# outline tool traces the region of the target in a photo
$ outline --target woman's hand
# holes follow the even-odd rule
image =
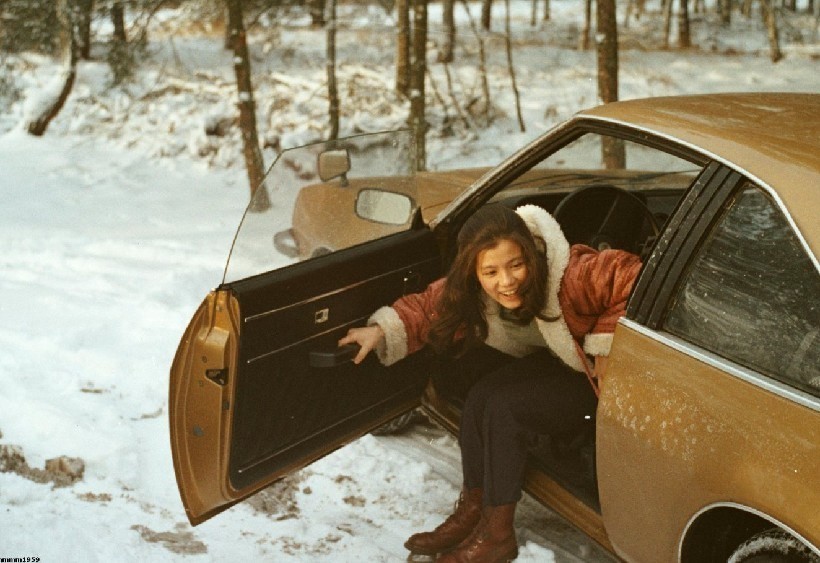
[[[374,349],[384,338],[384,333],[382,329],[378,324],[370,326],[350,329],[345,337],[341,338],[338,342],[338,346],[355,343],[360,346],[359,352],[353,360],[354,365],[361,363],[370,351]]]

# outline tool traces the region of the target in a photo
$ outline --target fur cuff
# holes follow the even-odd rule
[[[385,336],[384,340],[376,347],[375,351],[381,363],[387,366],[392,365],[407,356],[407,334],[403,323],[397,313],[392,307],[385,306],[378,309],[368,320],[368,325],[379,325],[384,332]]]
[[[608,356],[610,351],[613,339],[613,333],[594,333],[586,335],[583,348],[586,353],[595,356]]]

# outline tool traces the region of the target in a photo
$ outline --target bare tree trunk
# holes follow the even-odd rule
[[[334,140],[338,138],[339,130],[339,102],[336,77],[336,26],[337,22],[336,5],[336,0],[329,0],[329,20],[327,24],[327,62],[326,60],[328,87],[329,111],[330,133],[329,138]]]
[[[410,68],[410,25],[408,0],[396,0],[397,20],[397,39],[396,62],[396,91],[402,95],[409,96]]]
[[[511,27],[510,22],[510,0],[505,0],[505,40],[507,60],[511,80],[511,84],[515,99],[517,117],[521,133],[526,131],[522,115],[520,101],[520,97],[516,82],[516,78],[513,61],[512,52]]]
[[[230,24],[230,20],[229,9],[226,3],[225,12],[225,18],[226,20],[223,39],[223,48],[226,50],[233,50],[233,43],[232,30]]]
[[[319,28],[325,25],[325,0],[309,0],[309,10],[311,17],[311,23],[313,27]]]
[[[62,86],[56,96],[39,110],[39,114],[31,116],[26,125],[27,132],[35,136],[43,136],[49,124],[58,114],[64,105],[71,91],[75,80],[78,55],[77,45],[69,0],[56,0],[56,12],[59,23],[58,36],[59,51],[63,66],[61,76],[54,78],[62,81]]]
[[[579,48],[584,51],[589,49],[590,45],[591,14],[592,0],[584,0],[584,24],[581,33],[579,45]]]
[[[74,7],[76,11],[77,17],[78,41],[79,55],[83,60],[90,60],[91,46],[91,26],[94,4],[94,0],[75,0]]]
[[[640,20],[644,13],[645,9],[645,0],[628,0],[628,2],[625,13],[624,22],[624,27],[627,27],[629,22],[630,18],[634,15],[635,20]],[[664,1],[661,1],[662,6]]]
[[[531,27],[535,27],[537,18],[537,0],[531,0],[531,6],[530,23]]]
[[[410,89],[410,124],[414,134],[416,154],[416,169],[422,171],[426,169],[426,150],[425,139],[427,127],[425,112],[426,45],[427,41],[427,0],[413,0],[413,28],[412,47],[413,53]]]
[[[111,13],[111,18],[113,26],[113,30],[114,39],[123,43],[127,41],[125,24],[124,21],[124,9],[122,1],[116,1],[112,4]]]
[[[624,28],[628,28],[630,18],[631,18],[632,14],[635,10],[636,4],[635,0],[627,0],[627,4],[624,17],[623,26]]]
[[[438,89],[435,79],[428,66],[425,73],[427,82],[433,95],[433,99],[441,104],[443,113],[444,114],[443,121],[444,124],[449,124],[450,118],[447,103],[443,96]],[[446,62],[443,66],[447,67]]]
[[[448,94],[458,115],[473,132],[476,132],[478,128],[475,123],[469,115],[469,114],[463,111],[456,97],[453,87],[451,74],[449,70],[449,66],[445,63],[443,67],[445,73],[448,90]]]
[[[475,35],[477,40],[479,51],[479,71],[481,78],[481,83],[485,104],[482,112],[486,118],[488,123],[491,119],[491,102],[489,84],[487,76],[486,63],[486,55],[484,41],[481,35],[474,19],[471,13],[467,0],[461,0],[465,10],[471,29]]]
[[[485,30],[490,30],[491,26],[491,20],[492,0],[482,0],[481,7],[481,27]]]
[[[229,24],[233,41],[234,67],[238,94],[239,122],[243,143],[243,151],[251,194],[251,211],[260,212],[270,208],[270,201],[263,182],[264,178],[264,164],[257,133],[255,107],[251,77],[251,71],[245,27],[243,20],[242,0],[227,0]]]
[[[747,18],[751,17],[753,0],[743,0],[741,6],[741,14]]]
[[[731,23],[731,0],[718,0],[718,8],[720,12],[721,22],[724,27],[728,27]]]
[[[442,10],[443,8],[442,20],[444,31],[444,38],[442,46],[440,47],[437,60],[443,63],[451,63],[454,59],[454,47],[456,31],[454,12],[455,0],[443,0]]]
[[[761,8],[763,17],[767,28],[767,32],[770,46],[770,59],[774,64],[784,57],[780,49],[778,32],[775,12],[772,5],[771,0],[761,0]]]
[[[691,47],[691,40],[688,9],[688,0],[680,0],[679,4],[678,23],[678,47],[681,49],[687,49]]]
[[[673,0],[664,0],[663,8],[664,10],[664,32],[663,49],[669,49],[670,45],[671,26],[673,7]]]
[[[636,19],[641,19],[645,12],[646,6],[646,0],[637,0],[637,7],[638,7],[636,15]]]
[[[608,103],[618,100],[618,46],[617,27],[615,19],[615,0],[598,0],[596,13],[597,25],[597,56],[598,96],[601,103]]]
[[[543,21],[547,21],[551,19],[551,1],[549,0],[544,0],[544,6]]]
[[[602,103],[618,101],[618,42],[615,0],[598,0],[596,12],[597,18],[597,45],[598,89],[599,98]],[[618,140],[608,137],[603,137],[602,148],[602,160],[605,168],[623,168],[625,164],[625,152],[623,143]]]

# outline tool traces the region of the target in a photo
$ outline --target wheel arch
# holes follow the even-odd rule
[[[734,503],[719,503],[705,507],[690,519],[682,536],[679,551],[679,562],[684,563],[724,563],[738,546],[753,536],[765,530],[776,527],[786,532],[817,553],[817,548],[813,546],[804,538],[790,527],[770,516],[750,507]]]

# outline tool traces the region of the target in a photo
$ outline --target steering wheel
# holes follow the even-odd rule
[[[625,189],[612,185],[597,185],[578,188],[564,197],[554,210],[553,215],[561,226],[570,243],[582,243],[599,250],[614,248],[625,250],[639,254],[646,249],[648,240],[659,235],[660,229],[657,219],[641,198]]]

